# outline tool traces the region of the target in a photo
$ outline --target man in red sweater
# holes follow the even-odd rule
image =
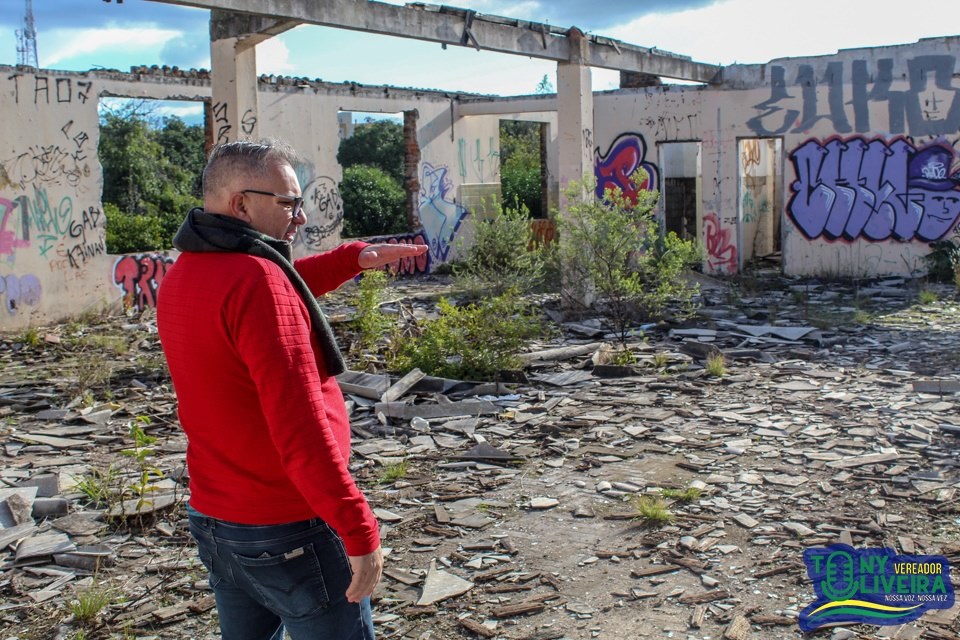
[[[377,521],[349,473],[350,427],[343,397],[335,378],[345,367],[333,335],[316,299],[364,270],[423,253],[425,246],[352,243],[293,262],[291,242],[305,220],[301,190],[293,167],[299,162],[293,149],[281,142],[234,142],[214,148],[203,174],[204,208],[190,211],[173,242],[183,253],[165,276],[158,295],[158,329],[179,401],[179,418],[188,439],[187,461],[190,478],[189,524],[214,590],[223,640],[282,640],[285,629],[294,639],[374,640],[369,598],[382,575],[383,562]]]

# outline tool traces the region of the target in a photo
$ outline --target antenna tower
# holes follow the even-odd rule
[[[17,64],[36,68],[39,66],[37,52],[37,37],[32,9],[32,0],[25,0],[25,14],[23,24],[23,29],[16,29],[17,41]]]

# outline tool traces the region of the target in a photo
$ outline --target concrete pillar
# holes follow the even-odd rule
[[[561,221],[571,200],[566,193],[569,184],[574,181],[581,183],[585,178],[593,175],[594,140],[593,103],[590,68],[586,65],[588,41],[583,33],[574,27],[569,31],[571,52],[570,62],[558,63],[557,82],[558,137],[560,205],[558,215]],[[568,281],[569,272],[564,268],[561,286],[564,292],[565,304],[577,299],[579,304],[590,306],[594,300],[593,288],[590,283]],[[573,197],[581,201],[588,201],[594,197],[592,190],[582,190]],[[561,230],[558,237],[562,247],[565,240]]]
[[[561,214],[565,200],[564,191],[570,181],[582,181],[585,175],[592,175],[594,147],[593,134],[593,101],[590,69],[585,63],[587,56],[587,40],[579,29],[574,28],[570,30],[571,61],[558,64],[557,79],[559,182],[561,197]]]
[[[258,126],[259,114],[255,45],[235,38],[226,38],[211,41],[213,142],[217,144],[240,140],[255,140],[259,138]]]

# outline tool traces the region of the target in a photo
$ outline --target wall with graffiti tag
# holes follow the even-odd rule
[[[414,111],[417,125],[416,142],[420,157],[413,186],[415,202],[408,237],[420,237],[430,248],[430,259],[423,269],[454,259],[471,241],[470,217],[461,192],[462,185],[486,184],[499,191],[499,117],[487,116],[461,118],[451,126],[449,98],[419,92],[326,85],[326,94],[261,91],[260,134],[291,140],[299,150],[313,149],[297,172],[304,195],[307,221],[295,241],[295,256],[299,257],[334,247],[342,240],[343,202],[339,191],[342,169],[336,158],[342,113],[350,111],[396,113]]]
[[[211,101],[210,77],[199,74],[169,76],[166,71],[140,69],[130,74],[109,71],[73,72],[0,67],[0,210],[0,331],[66,318],[91,308],[110,307],[140,312],[155,306],[159,284],[176,254],[108,255],[105,240],[106,221],[101,200],[102,170],[97,157],[99,96],[106,95],[123,97]],[[428,274],[432,266],[455,258],[461,247],[469,246],[471,217],[460,192],[464,183],[499,191],[499,117],[491,116],[468,117],[451,124],[451,94],[345,84],[291,82],[260,79],[260,114],[248,114],[231,123],[228,105],[212,104],[208,110],[215,141],[240,138],[258,128],[261,136],[290,140],[304,160],[296,169],[305,200],[306,223],[295,240],[294,253],[298,257],[329,249],[342,241],[343,202],[338,188],[343,172],[337,160],[339,114],[349,111],[413,114],[418,160],[412,170],[410,231],[388,241],[429,245],[431,253],[423,258],[390,266],[398,275]]]
[[[96,155],[99,136],[97,116],[97,92],[93,81],[80,74],[23,73],[9,68],[0,73],[0,156],[0,329],[37,324],[50,317],[107,304],[107,287],[98,277],[106,265],[105,221],[100,202],[101,169]]]
[[[735,66],[725,68],[725,82],[740,89],[741,101],[748,106],[741,116],[750,135],[783,139],[784,158],[782,230],[784,271],[791,275],[825,275],[864,277],[888,274],[919,275],[925,270],[922,256],[929,252],[929,243],[953,236],[960,216],[960,84],[957,78],[960,38],[935,38],[908,45],[842,51],[832,56],[775,60],[765,65]]]
[[[627,178],[642,167],[653,177],[650,187],[662,189],[657,177],[660,143],[693,141],[700,145],[699,224],[707,271],[720,274],[738,273],[752,256],[782,249],[782,270],[790,275],[868,276],[921,273],[930,242],[954,236],[960,216],[960,82],[957,78],[960,37],[927,39],[910,45],[845,50],[830,56],[774,60],[764,65],[733,65],[724,69],[722,85],[706,87],[663,86],[595,94],[593,142],[598,190],[612,183],[626,190],[642,188]],[[758,175],[751,153],[776,141],[776,162],[763,164],[763,175]]]

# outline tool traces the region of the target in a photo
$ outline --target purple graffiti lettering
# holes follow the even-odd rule
[[[419,200],[419,216],[423,229],[423,233],[430,247],[430,251],[436,260],[444,261],[448,256],[451,244],[468,212],[465,208],[455,202],[449,195],[453,185],[447,176],[448,168],[444,166],[434,166],[424,161]]]
[[[812,139],[789,154],[798,178],[791,186],[792,195],[787,207],[788,215],[807,238],[842,239],[851,241],[860,238],[875,242],[890,240],[908,241],[917,240],[930,242],[943,237],[953,226],[960,215],[960,172],[950,172],[955,156],[952,148],[936,144],[917,149],[901,138],[888,143],[879,139],[868,142],[857,136],[846,140],[832,139],[824,144]]]
[[[42,291],[39,279],[34,275],[30,274],[19,276],[13,274],[0,277],[0,294],[5,295],[4,306],[9,314],[14,315],[18,312],[19,308],[24,305],[35,306],[39,303]]]
[[[836,193],[821,183],[820,172],[827,151],[815,141],[809,141],[797,149],[791,156],[798,180],[791,185],[791,190],[795,192],[788,207],[790,214],[800,231],[808,238],[812,239],[820,236],[826,224],[827,215],[832,208]]]
[[[113,274],[113,281],[120,289],[123,295],[123,303],[125,308],[135,309],[139,312],[143,312],[147,308],[156,306],[156,295],[165,274],[174,261],[170,256],[157,254],[144,254],[140,255],[127,255],[118,259],[114,265]]]
[[[616,138],[606,153],[601,155],[599,148],[595,149],[594,169],[596,180],[596,196],[604,200],[607,189],[618,188],[627,200],[636,205],[640,190],[654,190],[659,183],[657,170],[654,164],[644,162],[646,145],[642,136],[632,133],[625,133]],[[640,168],[645,169],[647,176],[641,181],[639,175],[635,176]]]

